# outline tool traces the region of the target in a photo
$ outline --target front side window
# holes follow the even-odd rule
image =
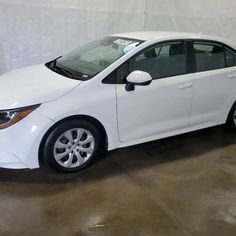
[[[174,42],[156,46],[145,50],[134,57],[125,64],[119,68],[117,72],[118,82],[124,82],[126,76],[130,73],[136,70],[139,70],[147,72],[151,75],[153,79],[157,79],[185,74],[186,72],[186,50],[184,40],[179,42]]]
[[[91,78],[100,72],[120,58],[140,44],[142,41],[137,40],[133,39],[116,37],[109,36],[104,38],[100,40],[97,40],[80,47],[51,63],[47,63],[47,65],[50,69],[54,69],[57,73],[61,72],[68,75],[72,78],[82,80],[87,80]]]
[[[194,42],[193,45],[194,54],[196,62],[196,72],[199,72],[211,70],[220,69],[225,67],[225,54],[224,47],[221,45],[217,43],[199,42]]]

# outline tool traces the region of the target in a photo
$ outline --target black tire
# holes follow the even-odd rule
[[[90,122],[83,120],[69,120],[60,124],[51,130],[49,134],[46,138],[44,143],[41,148],[42,157],[45,163],[52,169],[58,172],[65,173],[72,173],[77,172],[87,167],[95,160],[98,155],[100,148],[101,150],[102,143],[101,136],[100,136],[98,128]],[[94,150],[91,156],[86,162],[79,166],[75,167],[68,168],[61,165],[56,161],[54,154],[54,148],[55,144],[57,141],[65,132],[75,128],[79,128],[87,130],[91,133],[94,139]]]
[[[226,124],[228,127],[228,128],[232,129],[236,129],[236,102],[232,107],[228,116]]]

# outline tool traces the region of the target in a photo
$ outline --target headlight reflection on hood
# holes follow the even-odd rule
[[[0,129],[4,129],[9,127],[17,123],[21,120],[23,119],[40,106],[41,105],[36,105],[28,107],[20,108],[9,110],[0,111]]]

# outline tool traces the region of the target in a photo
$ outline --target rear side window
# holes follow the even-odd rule
[[[236,66],[236,52],[231,49],[226,47],[225,53],[226,59],[226,66],[229,67]]]
[[[225,59],[225,50],[223,46],[221,44],[204,42],[195,42],[193,43],[193,47],[196,63],[196,71],[198,72],[212,70],[218,69],[225,68],[226,64]]]

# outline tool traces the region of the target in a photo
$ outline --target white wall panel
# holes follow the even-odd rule
[[[210,34],[223,36],[236,41],[236,1],[234,0],[169,0],[68,0],[0,0],[0,73],[16,68],[44,62],[60,55],[88,41],[111,33],[120,32],[142,30],[171,30],[193,32],[201,32]]]

